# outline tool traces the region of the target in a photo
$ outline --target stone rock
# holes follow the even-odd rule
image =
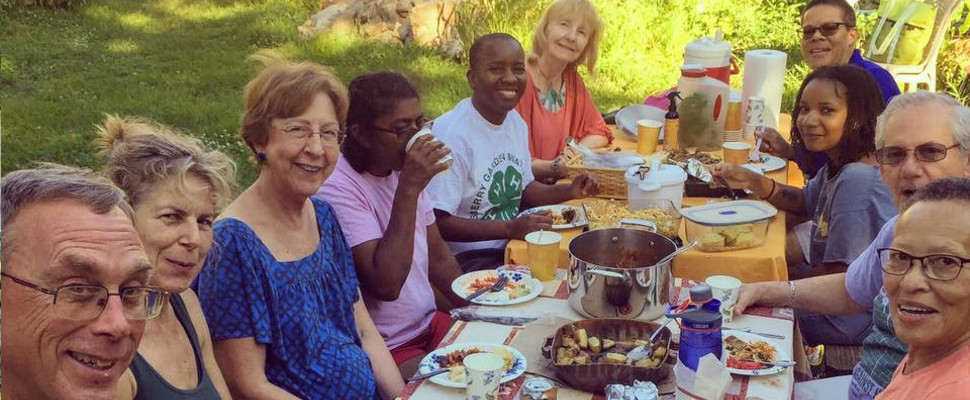
[[[297,29],[300,33],[309,37],[329,32],[341,34],[357,33],[383,40],[413,43],[432,48],[456,60],[462,58],[463,44],[455,26],[458,19],[457,7],[464,0],[329,0],[324,2],[322,10],[313,15]]]

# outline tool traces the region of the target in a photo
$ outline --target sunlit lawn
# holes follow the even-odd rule
[[[470,94],[464,75],[465,66],[423,48],[375,41],[353,36],[328,35],[311,39],[302,38],[295,28],[317,9],[319,0],[92,0],[76,10],[4,9],[0,29],[3,56],[0,60],[0,103],[7,117],[3,132],[2,173],[25,167],[34,161],[50,161],[96,168],[100,163],[91,144],[97,124],[105,113],[146,116],[203,138],[209,144],[227,152],[242,165],[242,186],[253,180],[255,171],[236,132],[242,109],[242,87],[255,71],[245,58],[260,48],[276,49],[297,59],[310,59],[332,66],[346,82],[359,74],[383,70],[398,70],[413,79],[421,89],[427,115],[436,117]],[[721,28],[739,56],[749,48],[782,48],[790,54],[785,103],[790,105],[795,90],[806,71],[797,48],[796,27],[801,0],[593,0],[607,25],[595,79],[582,71],[597,106],[604,112],[641,101],[647,95],[675,85],[685,43]],[[463,5],[459,29],[467,43],[480,33],[500,31],[514,34],[528,49],[532,30],[548,0],[467,0]],[[734,87],[740,87],[740,77],[735,77]]]

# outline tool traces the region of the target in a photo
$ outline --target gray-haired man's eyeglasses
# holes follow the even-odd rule
[[[5,273],[0,273],[4,277],[10,278],[13,282],[45,294],[53,296],[54,312],[58,317],[73,320],[91,320],[99,317],[107,304],[109,296],[119,296],[123,305],[124,315],[128,320],[145,320],[153,318],[159,315],[165,300],[165,293],[162,289],[152,286],[130,286],[120,288],[119,293],[110,293],[107,288],[99,285],[73,284],[61,286],[55,289],[49,289]]]

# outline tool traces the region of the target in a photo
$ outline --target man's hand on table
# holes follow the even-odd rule
[[[785,160],[791,159],[794,155],[794,149],[780,134],[777,130],[767,127],[762,130],[756,130],[754,134],[758,138],[762,139],[762,143],[759,151],[761,151],[781,158]]]
[[[532,232],[542,230],[550,230],[553,222],[549,210],[528,215],[523,216],[507,222],[506,225],[507,234],[509,239],[524,240],[525,235]]]
[[[595,177],[588,173],[579,174],[575,179],[573,179],[569,187],[571,199],[578,199],[595,196],[599,193],[600,189],[599,184]]]

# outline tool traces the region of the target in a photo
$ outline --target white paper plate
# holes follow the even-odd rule
[[[586,226],[589,223],[582,206],[560,205],[550,205],[539,207],[531,208],[518,214],[518,217],[520,217],[544,211],[548,211],[561,214],[565,209],[572,209],[576,211],[577,215],[575,219],[572,223],[555,225],[551,227],[554,230],[559,230],[575,228]]]
[[[760,336],[744,332],[732,331],[729,333],[722,333],[723,337],[734,336],[746,342],[763,341],[774,347],[776,360],[790,360],[791,358],[784,349],[783,345],[777,341]],[[757,376],[775,374],[785,370],[785,367],[777,366],[773,366],[756,370],[748,370],[726,367],[730,373],[738,375]],[[722,355],[726,365],[729,356],[732,354],[724,347]]]
[[[492,306],[503,306],[523,303],[531,300],[539,296],[545,288],[542,282],[534,278],[530,275],[515,271],[505,270],[501,271],[489,270],[471,272],[463,275],[454,280],[452,284],[452,289],[454,293],[464,298],[475,292],[468,287],[477,279],[492,277],[498,277],[499,274],[509,276],[509,281],[518,285],[524,285],[529,289],[528,293],[520,297],[514,299],[510,299],[511,290],[509,284],[502,292],[488,292],[472,300],[473,303]]]
[[[527,367],[527,361],[523,354],[514,348],[500,344],[476,342],[467,342],[463,343],[458,343],[437,349],[425,356],[419,365],[418,373],[427,373],[440,368],[439,360],[455,350],[463,350],[474,347],[485,351],[489,351],[498,348],[503,348],[512,354],[515,358],[514,364],[502,377],[501,382],[504,383],[514,380],[523,374]],[[464,388],[468,385],[464,382],[455,382],[448,378],[449,373],[444,373],[429,378],[430,381],[443,386],[455,388]]]
[[[659,108],[642,104],[637,104],[624,107],[615,115],[616,123],[620,128],[630,134],[635,138],[637,137],[637,121],[641,119],[650,119],[661,122],[665,122],[665,111]],[[663,140],[664,131],[662,127],[659,138]]]
[[[767,172],[775,171],[783,168],[787,165],[787,161],[778,157],[770,155],[764,153],[760,153],[763,163],[759,163],[753,164],[752,163],[746,164],[743,166],[753,169],[761,169]]]

